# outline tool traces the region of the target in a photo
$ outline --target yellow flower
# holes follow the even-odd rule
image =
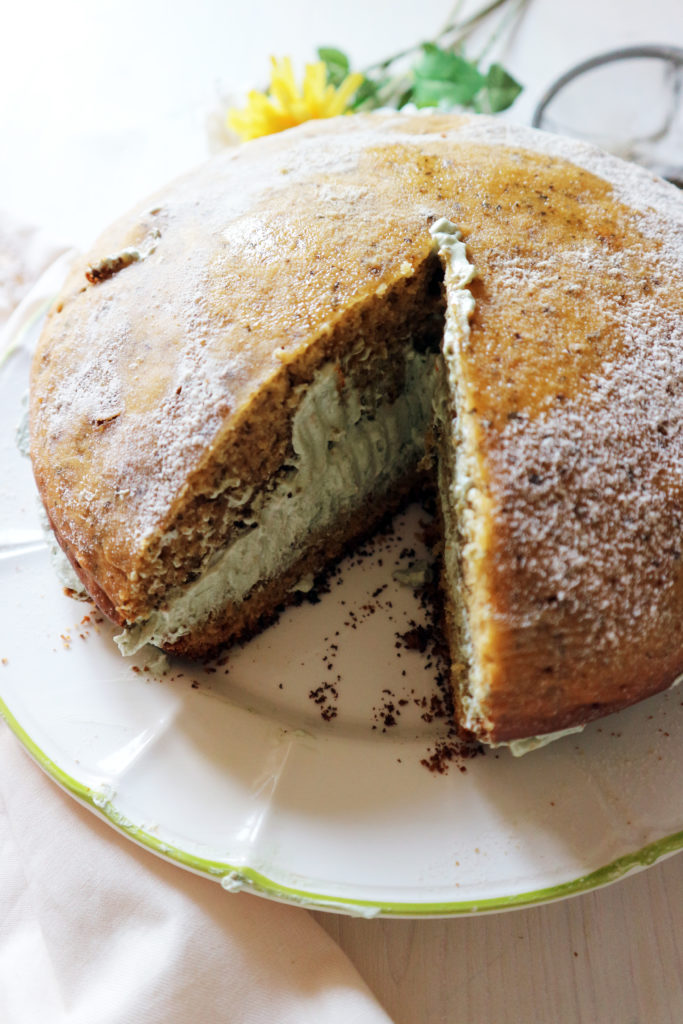
[[[359,73],[349,74],[337,88],[327,83],[326,65],[322,61],[307,65],[301,90],[297,87],[290,58],[286,57],[280,61],[271,57],[271,82],[268,91],[264,93],[253,90],[248,94],[246,107],[241,110],[233,109],[228,112],[228,126],[244,141],[268,134],[276,133],[312,119],[333,117],[344,113],[348,108],[350,99],[363,80],[363,75]]]

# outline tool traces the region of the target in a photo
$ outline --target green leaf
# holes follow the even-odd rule
[[[320,47],[317,51],[317,56],[326,66],[328,83],[336,87],[340,85],[349,73],[350,67],[349,59],[346,54],[337,48],[329,47]]]
[[[365,77],[356,91],[351,104],[351,109],[355,111],[361,110],[371,110],[376,108],[380,103],[378,95],[379,91],[386,83],[388,79],[375,80]]]
[[[498,63],[494,63],[489,67],[486,78],[485,86],[475,105],[478,111],[484,113],[495,113],[509,108],[523,89],[522,85],[516,80]]]
[[[470,106],[473,102],[475,97],[485,85],[487,80],[474,64],[462,56],[450,51],[444,50],[433,44],[424,44],[422,57],[413,68],[415,82],[412,100],[419,107],[453,105]]]
[[[414,86],[410,86],[401,94],[396,103],[396,106],[399,110],[406,105],[414,102],[414,93],[415,91]]]

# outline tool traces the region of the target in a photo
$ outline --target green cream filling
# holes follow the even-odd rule
[[[445,443],[449,452],[454,453],[454,464],[443,453],[439,461],[439,489],[442,501],[444,528],[444,572],[454,603],[454,611],[458,620],[460,655],[467,666],[471,683],[469,690],[459,694],[467,728],[476,726],[476,704],[471,696],[477,676],[477,666],[467,611],[462,595],[461,546],[456,523],[465,521],[469,498],[473,482],[465,450],[464,426],[459,389],[459,352],[469,344],[470,330],[469,320],[474,311],[475,301],[468,287],[476,273],[476,268],[469,262],[460,231],[449,220],[441,219],[430,228],[434,247],[443,265],[447,300],[447,308],[442,349],[446,371],[444,385],[435,409],[435,414],[445,435]],[[456,415],[452,417],[449,407],[449,396],[456,398]]]
[[[387,489],[424,455],[426,434],[432,418],[432,404],[436,378],[436,356],[432,353],[421,354],[410,349],[406,354],[405,389],[394,402],[382,401],[371,410],[365,408],[361,395],[349,379],[341,389],[335,364],[323,365],[310,385],[303,386],[301,400],[293,421],[292,443],[294,458],[279,470],[266,499],[246,522],[246,529],[215,555],[197,579],[172,593],[165,605],[115,638],[121,652],[130,656],[147,643],[159,645],[173,642],[222,608],[227,601],[241,602],[260,581],[271,579],[290,568],[304,552],[308,538],[330,527],[343,514],[359,507],[370,494]]]
[[[494,747],[508,747],[514,757],[519,757],[534,750],[538,749],[558,740],[583,731],[584,726],[577,726],[553,732],[511,741],[490,745]]]

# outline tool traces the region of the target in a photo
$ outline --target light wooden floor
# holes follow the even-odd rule
[[[683,854],[678,854],[658,865],[597,892],[541,907],[467,919],[414,921],[406,920],[359,920],[318,912],[314,917],[338,941],[396,1024],[683,1024]]]

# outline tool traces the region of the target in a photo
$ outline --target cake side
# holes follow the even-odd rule
[[[195,655],[250,634],[258,624],[271,618],[276,607],[311,585],[299,577],[315,573],[340,555],[352,539],[369,532],[408,492],[419,474],[431,421],[442,317],[440,290],[431,283],[437,281],[438,267],[430,258],[414,278],[420,285],[420,317],[411,316],[414,283],[391,296],[393,318],[364,316],[362,333],[351,334],[352,319],[344,325],[347,347],[335,346],[336,359],[322,357],[313,365],[308,351],[306,378],[289,389],[290,441],[281,464],[270,474],[248,486],[229,477],[209,502],[195,495],[169,532],[159,537],[155,582],[178,581],[164,586],[162,603],[131,625],[118,640],[123,652],[132,653],[145,641]],[[213,537],[205,527],[204,509],[210,511]],[[244,439],[232,440],[243,453]],[[277,415],[281,410],[265,409],[264,414]]]
[[[300,167],[290,167],[292,154],[278,139],[275,146],[251,147],[218,159],[123,219],[80,264],[52,312],[35,356],[32,384],[31,430],[34,473],[55,532],[88,586],[112,619],[131,623],[160,600],[164,590],[196,570],[224,531],[216,493],[260,485],[284,462],[291,445],[292,396],[322,362],[337,359],[378,318],[372,303],[381,303],[387,331],[399,333],[389,347],[404,340],[394,309],[398,288],[414,308],[415,331],[429,315],[420,268],[429,257],[429,236],[420,237],[414,211],[397,219],[388,190],[370,191],[359,150],[351,167],[339,140],[325,156],[324,173],[294,148]],[[174,573],[162,541],[200,514],[207,543]],[[334,203],[328,203],[330,162],[341,170]],[[140,252],[130,263],[101,254]]]
[[[645,217],[618,199],[605,180],[553,163],[537,181],[510,176],[487,194],[499,226],[499,244],[480,248],[477,230],[468,234],[468,250],[478,269],[470,288],[476,304],[468,331],[454,330],[451,451],[442,449],[442,459],[453,467],[442,481],[447,552],[451,549],[449,628],[454,649],[453,684],[462,723],[484,741],[498,743],[566,730],[626,706],[670,685],[683,670],[681,531],[683,443],[683,305],[679,286],[683,252],[676,230],[683,218],[678,195],[671,200],[679,222]],[[520,217],[531,226],[525,238],[514,224]]]
[[[357,305],[295,359],[283,362],[278,379],[255,394],[247,417],[212,443],[210,456],[187,482],[164,529],[151,534],[134,580],[149,604],[127,619],[122,604],[109,616],[127,628],[120,639],[121,649],[130,654],[146,641],[198,656],[223,643],[244,637],[273,615],[274,607],[293,599],[299,577],[337,557],[353,537],[366,533],[391,509],[395,509],[417,478],[429,428],[436,364],[443,315],[438,262],[429,254],[413,273],[376,300]],[[90,579],[89,590],[106,612],[109,600]]]

